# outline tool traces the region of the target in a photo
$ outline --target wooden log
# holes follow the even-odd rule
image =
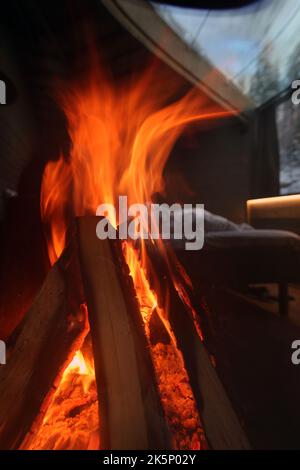
[[[200,338],[196,325],[190,310],[183,302],[175,289],[168,269],[165,262],[156,249],[148,245],[147,250],[151,260],[150,269],[150,277],[155,276],[158,271],[165,284],[161,283],[160,296],[168,291],[170,301],[168,319],[178,347],[181,352],[201,418],[207,440],[211,449],[216,450],[237,450],[250,448],[249,442],[229,399],[225,389],[218,376],[203,342]],[[164,299],[160,299],[161,305],[164,306]],[[167,255],[170,261],[174,258]]]
[[[98,389],[100,416],[100,440],[102,449],[122,449],[169,449],[169,437],[158,393],[154,370],[150,356],[146,337],[128,268],[120,252],[120,242],[111,240],[99,240],[96,235],[96,225],[100,219],[96,217],[84,217],[78,219],[78,233],[81,268],[87,301],[94,353],[96,378]]]
[[[200,339],[197,333],[192,321],[187,312],[182,312],[180,316],[172,301],[170,318],[172,328],[177,339],[179,348],[182,352],[186,368],[188,372],[192,389],[199,409],[205,432],[208,441],[211,448],[215,450],[232,450],[249,449],[249,443],[225,390],[213,366],[203,343]]]
[[[9,345],[9,352],[6,365],[0,367],[0,448],[5,450],[18,449],[34,423],[42,419],[44,412],[66,364],[70,361],[70,356],[80,345],[86,332],[86,323],[83,317],[74,316],[67,318],[71,313],[68,301],[68,290],[70,286],[66,274],[64,262],[58,262],[48,273],[42,287]],[[73,290],[78,293],[78,288]]]

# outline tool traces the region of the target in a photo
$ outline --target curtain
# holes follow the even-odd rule
[[[255,112],[254,132],[254,142],[252,172],[252,193],[251,197],[255,198],[273,196],[279,194],[279,151],[277,131],[276,120],[276,107],[273,103],[272,105],[261,109]]]

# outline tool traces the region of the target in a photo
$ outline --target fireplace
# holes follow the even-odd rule
[[[135,237],[97,238],[97,224],[104,219],[108,230],[123,234],[124,213],[116,211],[96,215],[99,205],[116,206],[120,197],[127,197],[128,206],[148,207],[154,202],[171,203],[182,202],[187,193],[182,177],[165,172],[170,155],[181,135],[204,126],[208,127],[236,113],[222,107],[149,53],[114,21],[102,6],[103,29],[99,43],[92,12],[96,13],[96,6],[91,1],[89,14],[81,1],[72,13],[80,26],[80,45],[77,41],[77,27],[65,34],[65,23],[56,16],[52,20],[61,30],[60,43],[69,46],[66,62],[70,70],[46,72],[45,87],[33,87],[32,94],[37,103],[46,101],[46,107],[40,110],[41,134],[37,138],[36,156],[24,173],[18,200],[13,191],[8,191],[10,211],[6,224],[3,248],[9,255],[1,273],[3,309],[0,317],[8,319],[2,332],[7,344],[7,362],[0,370],[0,448],[30,450],[163,449],[176,450],[243,449],[250,447],[237,414],[218,375],[214,357],[209,351],[203,326],[209,315],[195,294],[191,278],[176,254],[176,239],[168,240],[158,231],[157,236],[140,237],[144,222],[135,223],[139,209],[129,215],[128,224],[134,224]],[[118,48],[123,45],[123,37],[135,61],[125,67],[118,55]],[[47,52],[51,56],[53,43],[42,37],[37,43],[41,57]],[[17,262],[11,263],[11,252]]]
[[[210,104],[195,88],[184,92],[177,81],[170,82],[167,74],[156,63],[148,65],[140,75],[116,84],[96,55],[92,50],[89,70],[84,78],[56,84],[55,97],[67,120],[71,144],[68,156],[60,154],[55,161],[48,162],[43,172],[40,198],[41,216],[49,257],[48,273],[39,292],[10,340],[8,365],[0,370],[0,400],[12,404],[1,409],[0,447],[11,449],[168,449],[247,448],[248,443],[225,391],[215,371],[213,358],[207,352],[201,324],[202,306],[197,304],[189,276],[177,258],[171,243],[158,236],[151,239],[99,239],[96,235],[99,218],[94,215],[99,204],[114,205],[119,196],[126,196],[130,204],[148,204],[166,189],[164,169],[172,148],[179,136],[188,126],[223,118],[230,113]],[[108,211],[105,215],[108,226],[120,232],[124,221]],[[135,226],[136,233],[141,231],[140,223]]]

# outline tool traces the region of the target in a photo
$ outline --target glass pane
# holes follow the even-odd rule
[[[262,0],[245,7],[233,10],[205,10],[168,6],[160,4],[153,4],[155,9],[168,25],[191,47],[210,61],[212,65],[218,69],[238,86],[243,93],[250,96],[259,105],[263,103],[291,84],[300,71],[300,0]]]
[[[300,105],[294,105],[291,100],[287,100],[278,106],[276,112],[277,127],[280,155],[280,194],[287,194],[300,193]]]

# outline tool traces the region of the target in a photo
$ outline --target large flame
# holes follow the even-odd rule
[[[176,140],[186,125],[192,122],[218,118],[229,114],[216,108],[208,109],[207,99],[196,89],[191,90],[179,99],[174,101],[174,96],[179,93],[177,84],[172,77],[165,77],[156,69],[152,67],[138,79],[124,83],[114,83],[113,79],[108,79],[100,66],[94,64],[90,79],[86,82],[66,87],[59,93],[59,99],[67,118],[72,147],[70,158],[66,162],[61,156],[57,162],[50,162],[46,167],[42,184],[41,201],[41,211],[44,222],[50,225],[50,234],[48,233],[52,262],[60,255],[64,246],[67,224],[66,212],[72,208],[74,215],[95,214],[97,206],[103,203],[113,204],[117,207],[118,197],[125,194],[128,198],[128,204],[150,202],[154,193],[162,192],[164,188],[163,171],[171,150]],[[111,219],[114,226],[120,221]]]
[[[196,88],[182,96],[173,77],[166,77],[158,70],[150,66],[141,77],[118,84],[105,76],[101,67],[94,64],[89,80],[66,87],[61,90],[59,101],[67,117],[72,147],[68,161],[61,156],[58,161],[48,163],[44,173],[41,195],[41,210],[43,219],[48,228],[47,232],[50,260],[52,264],[60,256],[65,244],[67,228],[71,217],[95,213],[98,205],[105,203],[117,205],[119,195],[127,195],[129,204],[150,202],[154,193],[163,193],[164,187],[163,171],[175,141],[186,126],[193,122],[221,117],[227,114],[215,108],[209,108],[206,100]],[[204,440],[199,418],[185,369],[168,321],[167,305],[160,309],[155,287],[149,283],[147,275],[148,262],[147,253],[142,242],[139,251],[127,241],[123,243],[123,252],[133,278],[141,313],[149,336],[149,324],[153,311],[157,311],[171,339],[169,345],[156,345],[151,350],[165,413],[172,432],[174,448],[202,448]],[[78,352],[62,379],[63,384],[70,380],[70,371],[78,363],[84,376],[86,369]],[[189,302],[184,287],[176,282],[176,289],[189,307]],[[155,241],[159,250],[164,250],[162,240]],[[123,221],[109,220],[114,226]],[[167,262],[178,270],[173,262],[168,258]],[[182,276],[187,282],[187,277],[180,268]]]

